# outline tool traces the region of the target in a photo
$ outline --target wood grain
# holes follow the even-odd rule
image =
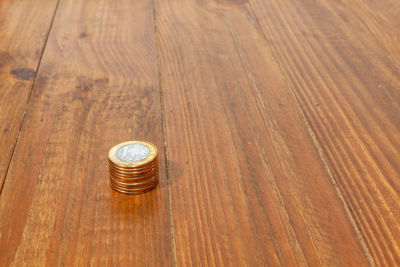
[[[39,62],[55,10],[57,0],[44,0],[36,1],[22,0],[16,1],[6,0],[0,2],[0,146],[1,150],[0,157],[0,187],[1,189],[10,160],[21,124],[36,73]]]
[[[246,1],[211,1],[157,0],[155,13],[165,117],[165,130],[168,161],[168,176],[170,187],[177,266],[262,266],[266,265],[301,266],[305,265],[320,266],[364,266],[369,264],[365,252],[315,146],[292,93],[286,85],[263,34]]]
[[[0,266],[266,266],[394,266],[400,262],[400,89],[399,2],[395,0],[310,1],[286,0],[59,0],[0,0],[0,186],[5,180],[0,197]],[[107,151],[118,142],[142,138],[156,144],[160,152],[160,184],[154,191],[138,196],[125,196],[112,192],[108,184]]]
[[[400,8],[399,1],[297,1],[293,0],[275,1],[250,0],[251,5],[274,52],[275,56],[286,76],[288,83],[293,90],[319,145],[332,173],[334,181],[341,193],[374,263],[380,266],[394,266],[400,262],[400,133],[400,70],[399,28],[398,12]]]
[[[173,264],[173,255],[168,190],[165,180],[165,165],[161,165],[160,185],[153,191],[140,196],[128,197],[112,192],[108,184],[107,153],[112,146],[122,141],[133,139],[146,139],[155,143],[160,150],[160,163],[165,162],[162,141],[161,111],[154,32],[153,6],[151,1],[61,0],[41,64],[22,130],[0,199],[0,263],[6,265],[25,266],[168,266]]]

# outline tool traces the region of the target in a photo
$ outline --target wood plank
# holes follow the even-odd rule
[[[246,1],[212,1],[156,0],[156,20],[162,90],[164,102],[166,143],[168,154],[168,178],[170,182],[172,211],[177,265],[212,266],[256,266],[273,265],[294,266],[303,265],[342,266],[346,265],[361,266],[369,265],[367,257],[315,146],[292,95],[287,87],[261,31]]]
[[[57,0],[42,0],[38,1],[22,0],[16,1],[10,0],[0,1],[0,145],[1,149],[0,160],[0,187],[1,189],[15,144],[32,87],[42,52],[56,7]]]
[[[334,179],[348,207],[374,264],[392,266],[400,262],[400,155],[400,74],[398,36],[398,11],[395,17],[393,12],[400,10],[400,3],[396,1],[297,1],[293,0],[273,1],[249,0],[281,67],[294,91],[308,122],[311,126]]]
[[[146,139],[153,142],[159,147],[161,164],[164,158],[156,50],[154,32],[153,5],[151,1],[61,0],[40,68],[25,120],[0,200],[0,260],[2,264],[50,266],[149,266],[167,266],[173,264],[173,255],[168,190],[165,178],[165,165],[161,166],[160,185],[153,191],[143,195],[128,197],[112,192],[108,184],[107,152],[114,144],[131,139]]]

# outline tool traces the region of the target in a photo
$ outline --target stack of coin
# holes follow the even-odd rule
[[[159,178],[158,165],[157,148],[152,143],[141,141],[129,141],[118,144],[109,150],[109,167],[110,185],[112,189],[121,193],[130,194],[140,194],[152,190],[158,183]]]

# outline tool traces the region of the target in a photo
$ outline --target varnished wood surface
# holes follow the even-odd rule
[[[173,164],[167,171],[171,181],[171,204],[178,266],[190,261],[196,266],[207,264],[220,266],[227,262],[245,263],[251,266],[260,266],[264,264],[289,266],[310,264],[315,265],[340,265],[346,263],[360,266],[367,263],[357,236],[350,223],[309,135],[293,98],[288,90],[261,31],[252,22],[256,20],[247,3],[232,3],[228,5],[211,1],[199,3],[192,1],[171,0],[157,2],[156,15],[157,34],[159,41],[161,84],[164,95],[166,138],[168,158]],[[183,203],[181,199],[193,199]],[[192,245],[186,246],[188,240]]]
[[[0,2],[0,146],[1,150],[0,161],[0,189],[3,184],[4,179],[7,171],[26,108],[31,91],[33,83],[49,30],[56,6],[57,1],[51,0],[33,2],[28,0],[16,1],[6,0]]]
[[[291,88],[295,91],[296,97],[317,140],[317,144],[321,149],[333,179],[342,195],[346,205],[374,262],[378,265],[394,265],[400,262],[400,131],[400,96],[399,39],[398,30],[390,23],[399,23],[388,10],[383,10],[383,3],[364,3],[365,1],[354,1],[344,2],[326,1],[313,5],[306,5],[296,1],[262,1],[254,0],[254,9],[259,18],[265,35],[269,36],[271,46]],[[378,4],[378,12],[373,11]],[[400,7],[397,2],[397,11]]]
[[[5,181],[0,196],[0,266],[226,266],[394,266],[400,262],[400,183],[400,115],[400,86],[399,2],[391,0],[376,1],[356,0],[352,1],[182,0],[94,0],[0,1],[0,142],[1,146],[0,181]],[[140,196],[125,196],[112,192],[108,185],[107,150],[115,144],[130,139],[148,140],[156,144],[160,152],[160,184],[155,190]]]
[[[158,188],[144,195],[133,197],[124,197],[112,192],[108,184],[107,151],[116,143],[134,138],[151,140],[158,146],[162,164],[164,160],[160,101],[152,3],[148,1],[78,1],[60,1],[54,20],[25,118],[0,198],[0,264],[6,266],[11,263],[17,266],[89,266],[124,266],[171,265],[173,252],[169,205],[165,169],[162,165],[162,179]]]

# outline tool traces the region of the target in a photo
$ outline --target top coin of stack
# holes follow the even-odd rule
[[[121,193],[130,194],[140,194],[152,190],[158,183],[159,179],[157,149],[152,143],[141,141],[129,141],[118,144],[109,150],[109,167],[110,185],[112,189]]]

